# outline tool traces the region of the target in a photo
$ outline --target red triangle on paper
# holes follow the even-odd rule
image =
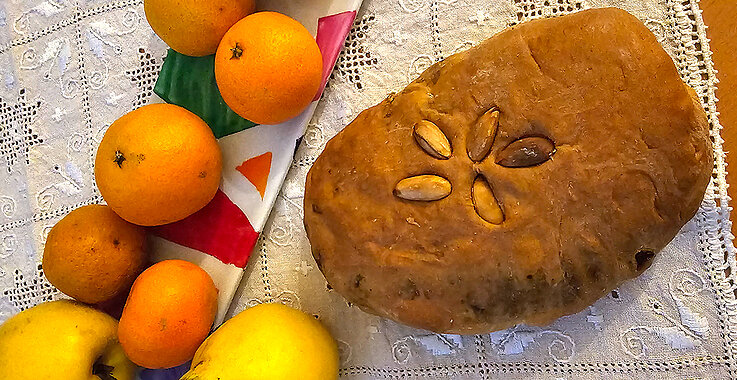
[[[260,194],[262,199],[263,199],[269,176],[272,157],[272,152],[268,152],[261,155],[248,159],[239,166],[235,168],[252,183]]]

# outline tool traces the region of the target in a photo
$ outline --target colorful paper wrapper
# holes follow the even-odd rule
[[[318,0],[310,1],[274,0],[261,3],[261,9],[281,12],[300,21],[315,37],[323,56],[323,82],[313,102],[297,117],[277,125],[258,125],[240,117],[227,107],[219,93],[214,78],[214,57],[188,57],[169,50],[154,90],[164,101],[182,106],[203,118],[212,129],[219,142],[223,155],[223,177],[220,188],[212,201],[203,209],[182,221],[151,229],[154,260],[181,259],[196,263],[211,275],[219,291],[218,308],[215,327],[222,323],[243,274],[243,270],[255,246],[290,167],[298,139],[303,135],[363,0]],[[178,378],[189,367],[185,365],[167,370],[143,370],[138,377],[143,380]]]

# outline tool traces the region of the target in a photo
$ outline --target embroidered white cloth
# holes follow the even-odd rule
[[[344,379],[488,379],[492,378],[611,379],[712,379],[737,378],[737,322],[734,278],[737,265],[731,239],[725,165],[714,93],[717,82],[697,0],[365,0],[336,68],[296,156],[283,189],[245,273],[228,316],[260,302],[284,302],[317,316],[338,339]],[[365,313],[347,304],[339,294],[329,290],[312,257],[302,224],[302,199],[305,175],[326,142],[362,110],[405,86],[430,64],[478,42],[507,27],[532,18],[552,16],[600,6],[620,6],[637,16],[654,32],[673,59],[684,80],[697,90],[709,117],[716,158],[713,177],[700,210],[640,278],[630,281],[586,310],[542,328],[520,326],[500,332],[474,336],[439,335],[406,327]],[[120,115],[149,101],[166,46],[146,26],[141,0],[4,0],[0,2],[0,252],[0,320],[38,303],[58,296],[38,268],[46,234],[54,223],[77,205],[102,201],[93,185],[92,168],[94,152],[105,128]]]

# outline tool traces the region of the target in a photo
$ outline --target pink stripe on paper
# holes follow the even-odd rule
[[[320,18],[318,21],[318,27],[316,40],[323,57],[323,78],[320,89],[314,99],[316,102],[320,98],[330,75],[337,60],[340,52],[345,42],[347,36],[357,15],[356,11],[345,12]]]

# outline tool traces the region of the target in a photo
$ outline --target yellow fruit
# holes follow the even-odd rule
[[[222,155],[214,135],[205,122],[196,115],[181,107],[170,104],[151,104],[128,113],[114,122],[105,133],[97,152],[95,163],[95,178],[101,194],[110,207],[125,220],[138,225],[149,226],[165,224],[180,220],[203,208],[214,196],[220,183],[222,168]]]
[[[118,380],[134,380],[136,367],[125,355],[117,340],[117,321],[108,315],[84,305],[73,301],[62,300],[41,304],[16,315],[0,326],[0,379],[25,380],[57,379],[74,380],[89,380],[110,379],[102,373],[110,375]]]
[[[202,56],[214,54],[222,37],[232,25],[255,10],[255,0],[144,0],[144,9],[148,22],[157,35],[173,49],[182,54],[193,56]]]
[[[298,310],[279,304],[272,303],[260,305],[247,309],[226,322],[209,337],[197,351],[192,362],[192,368],[180,380],[329,380],[338,378],[339,362],[337,344],[326,329],[313,317]]]
[[[44,249],[43,260],[43,270],[49,281],[62,292],[82,302],[95,304],[106,301],[127,290],[146,262],[145,247],[145,230],[122,219],[107,206],[101,205],[87,205],[74,210],[58,222],[49,233]]]

